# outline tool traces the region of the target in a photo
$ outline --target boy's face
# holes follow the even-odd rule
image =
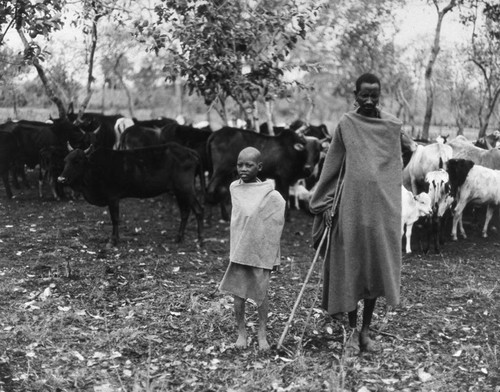
[[[376,108],[379,102],[380,96],[380,87],[378,83],[362,83],[358,92],[355,92],[356,100],[359,105],[358,113],[368,116],[373,116],[376,112]]]
[[[243,152],[238,156],[237,165],[237,170],[238,174],[242,181],[246,183],[251,182],[255,182],[257,178],[258,173],[262,170],[262,162],[258,162],[258,161],[254,155]]]

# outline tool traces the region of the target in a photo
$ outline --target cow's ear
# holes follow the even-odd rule
[[[302,151],[306,148],[305,147],[303,144],[299,143],[295,143],[293,147],[295,147],[293,148],[298,151]]]

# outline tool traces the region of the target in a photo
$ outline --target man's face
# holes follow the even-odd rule
[[[359,110],[357,111],[361,114],[370,116],[376,113],[376,108],[378,104],[380,96],[380,86],[376,83],[362,83],[359,90],[356,94],[356,100],[359,105]]]

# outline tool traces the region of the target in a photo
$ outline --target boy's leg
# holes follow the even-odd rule
[[[363,322],[360,334],[360,346],[362,351],[377,351],[375,343],[370,339],[369,335],[369,331],[376,302],[376,298],[372,299],[365,299],[364,301],[363,318]]]
[[[234,296],[234,305],[235,317],[237,326],[238,334],[238,338],[235,344],[236,348],[245,348],[247,345],[247,334],[245,326],[245,302],[246,300],[237,296]]]
[[[258,308],[258,316],[259,320],[258,333],[258,341],[260,350],[269,350],[270,346],[267,340],[266,335],[266,331],[268,314],[269,306],[268,296],[267,293],[262,303]]]

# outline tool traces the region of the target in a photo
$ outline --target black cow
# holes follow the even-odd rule
[[[84,151],[77,149],[71,152],[66,156],[64,169],[58,180],[62,183],[71,186],[75,191],[80,192],[89,203],[98,206],[108,206],[113,227],[110,242],[113,246],[119,242],[119,201],[124,198],[145,198],[154,197],[173,190],[181,215],[181,221],[178,233],[176,238],[177,242],[183,241],[186,226],[191,209],[196,216],[198,227],[198,240],[202,245],[202,235],[203,213],[202,207],[196,197],[194,182],[195,175],[200,169],[199,158],[195,152],[176,143],[168,143],[163,145],[133,150],[114,150],[99,148],[87,156]]]
[[[212,132],[209,127],[200,129],[189,126],[181,125],[176,122],[166,124],[162,128],[141,126],[139,122],[125,130],[120,139],[120,149],[130,149],[156,145],[171,142],[175,142],[185,147],[191,148],[197,152],[201,160],[202,170],[210,170],[206,149],[207,141]]]
[[[320,140],[330,141],[332,137],[331,137],[325,124],[320,124],[319,126],[308,124],[300,120],[296,120],[290,124],[289,129],[293,131],[297,131],[305,136],[310,136],[318,138]],[[270,135],[269,133],[268,124],[265,122],[259,126],[260,133],[264,135]],[[288,128],[274,126],[273,128],[275,136],[278,135],[282,132]]]
[[[6,143],[11,146],[12,150],[0,156],[2,171],[8,166],[16,168],[14,175],[17,181],[17,175],[24,176],[24,165],[33,168],[39,164],[39,194],[41,198],[44,178],[49,180],[54,198],[59,199],[62,194],[62,189],[55,187],[57,174],[52,169],[62,166],[64,157],[68,152],[68,143],[75,147],[81,147],[84,139],[84,134],[76,127],[68,121],[58,120],[52,123],[48,123],[33,121],[22,120],[15,122],[8,122],[0,126],[0,130]],[[12,198],[12,191],[6,187],[7,196]],[[2,173],[3,179],[6,176]]]
[[[213,172],[207,189],[207,201],[214,204],[226,200],[229,193],[229,185],[236,177],[236,163],[239,152],[244,148],[250,146],[257,148],[262,153],[263,169],[261,173],[262,178],[274,178],[276,185],[276,189],[281,193],[285,200],[288,200],[290,185],[294,184],[298,179],[308,177],[312,172],[320,157],[321,143],[316,137],[304,137],[287,129],[277,136],[268,136],[249,131],[236,128],[224,127],[211,135],[208,141],[208,151],[213,167]]]
[[[133,120],[136,125],[138,125],[146,127],[155,127],[162,128],[170,124],[177,124],[177,121],[174,119],[163,117],[159,117],[155,119],[145,120],[138,120],[134,118]]]
[[[498,148],[497,145],[500,141],[500,131],[497,130],[492,133],[482,137],[477,140],[474,144],[477,147],[488,150]]]
[[[19,163],[19,147],[10,127],[11,124],[4,124],[0,125],[0,175],[4,184],[6,194],[9,199],[13,197],[11,186],[10,188],[9,173],[12,172],[14,176],[15,182],[17,182],[17,176],[16,169]]]
[[[116,134],[115,129],[115,124],[118,119],[124,116],[120,114],[106,115],[102,113],[94,112],[84,112],[78,120],[78,114],[74,112],[72,104],[70,106],[67,113],[67,119],[76,125],[87,135],[88,144],[86,148],[91,144],[97,147],[112,148],[119,142],[119,135]]]
[[[124,130],[120,138],[118,149],[123,150],[140,148],[153,146],[157,145],[162,144],[160,137],[161,129],[134,124]]]

